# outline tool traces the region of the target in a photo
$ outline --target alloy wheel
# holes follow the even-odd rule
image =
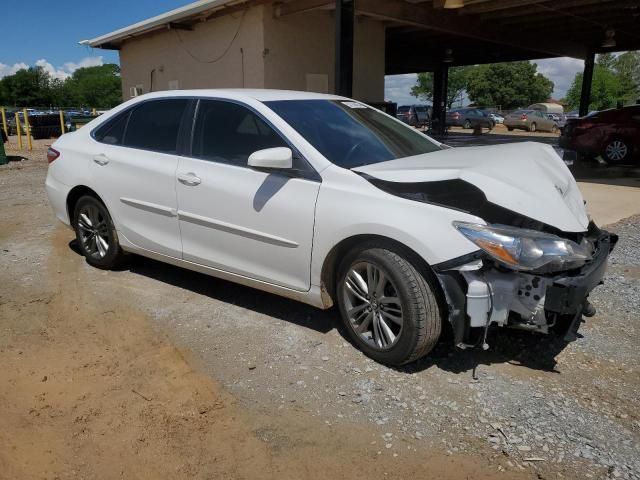
[[[370,347],[379,350],[385,350],[391,348],[398,340],[402,332],[403,322],[402,304],[398,295],[398,291],[386,273],[376,265],[368,262],[361,262],[352,266],[345,277],[343,298],[344,304],[344,310],[347,314],[350,326]]]
[[[111,236],[107,218],[96,205],[89,204],[81,207],[77,220],[82,246],[86,253],[90,256],[97,259],[101,259],[105,257],[109,250],[111,242]]]
[[[608,160],[613,161],[620,161],[624,159],[627,155],[628,151],[628,147],[623,141],[619,140],[614,140],[608,144],[605,150],[605,154]]]

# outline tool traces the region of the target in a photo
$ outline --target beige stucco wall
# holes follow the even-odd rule
[[[243,18],[240,12],[197,24],[193,31],[167,30],[127,40],[122,46],[120,52],[121,74],[123,82],[123,99],[129,99],[131,86],[142,85],[145,93],[150,90],[151,72],[155,68],[153,86],[154,91],[170,89],[176,80],[180,89],[238,87],[307,90],[307,74],[326,75],[329,93],[334,92],[334,16],[328,11],[317,11],[295,14],[275,19],[272,2],[250,7]],[[357,18],[355,28],[354,51],[354,81],[353,96],[360,100],[373,102],[384,101],[385,35],[383,23],[373,19]],[[225,55],[214,63],[209,62],[221,56],[228,47],[239,27],[239,34]]]
[[[122,46],[120,52],[121,73],[124,99],[130,98],[130,87],[141,84],[145,93],[149,91],[151,70],[155,68],[154,79],[154,91],[170,89],[170,82],[177,80],[180,89],[201,88],[245,87],[264,88],[263,33],[263,6],[259,5],[251,8],[244,14],[238,13],[217,18],[196,25],[193,31],[177,30],[168,30],[154,33],[126,41]],[[240,26],[240,32],[226,54],[218,61],[211,64],[210,61],[220,57],[229,45]]]
[[[264,27],[265,65],[264,78],[265,88],[278,88],[300,90],[307,90],[307,74],[325,74],[328,78],[328,91],[333,94],[334,90],[335,21],[331,12],[320,10],[275,18],[270,4],[265,4]],[[365,101],[384,101],[385,38],[384,25],[373,19],[357,18],[355,27],[354,50],[354,78],[353,97]]]

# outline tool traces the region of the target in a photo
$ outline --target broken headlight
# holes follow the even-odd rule
[[[500,225],[485,225],[463,222],[453,222],[454,227],[467,238],[499,262],[515,270],[538,270],[551,271],[567,270],[580,267],[592,257],[593,249],[592,245],[586,238],[579,244],[575,242],[555,235],[532,230]]]

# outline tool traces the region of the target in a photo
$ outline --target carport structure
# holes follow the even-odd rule
[[[124,95],[131,91],[131,97],[153,89],[233,87],[279,88],[334,92],[373,103],[384,100],[384,75],[434,71],[434,124],[443,129],[449,67],[568,56],[585,60],[580,113],[587,114],[596,53],[640,49],[640,0],[199,0],[190,4],[81,43],[94,47],[120,50]]]
[[[351,92],[353,56],[353,26],[358,16],[370,16],[387,22],[385,49],[385,71],[387,75],[428,71],[434,72],[434,120],[440,129],[444,129],[445,104],[449,67],[458,66],[567,56],[585,60],[585,64],[580,106],[580,115],[588,113],[593,74],[595,54],[599,53],[640,49],[640,0],[335,0],[293,0],[282,7],[290,13],[312,8],[335,8],[336,36],[336,83],[338,93],[349,96]]]

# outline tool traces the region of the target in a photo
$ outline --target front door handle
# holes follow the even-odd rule
[[[100,154],[93,157],[93,159],[94,163],[99,164],[97,165],[103,166],[107,165],[109,163],[109,159],[104,154]]]
[[[178,174],[177,178],[179,182],[187,186],[196,186],[200,184],[201,183],[201,179],[191,172],[184,174]]]

